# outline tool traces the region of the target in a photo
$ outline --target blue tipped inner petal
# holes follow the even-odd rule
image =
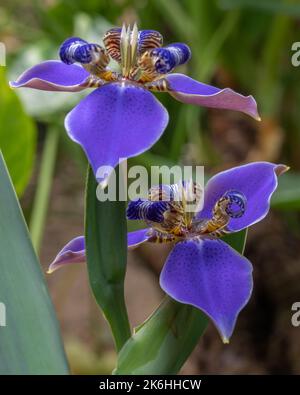
[[[93,54],[97,52],[101,47],[96,44],[86,44],[84,45],[78,46],[76,50],[74,52],[74,59],[78,62],[84,64],[90,63],[93,59]]]
[[[175,43],[167,46],[163,48],[157,48],[152,51],[151,55],[158,58],[155,64],[155,71],[161,74],[165,74],[171,72],[175,67],[183,64],[187,62],[191,57],[191,53],[190,49],[186,44],[182,43]]]
[[[103,51],[102,47],[97,44],[90,43],[77,37],[73,37],[64,41],[60,47],[59,51],[59,55],[62,61],[67,64],[71,64],[77,62],[82,64],[86,64],[90,63],[98,57]]]
[[[239,218],[243,216],[245,212],[247,203],[247,199],[244,194],[238,191],[232,190],[230,191],[229,191],[224,194],[224,198],[225,198],[229,200],[229,202],[226,208],[226,213],[232,218]]]
[[[61,45],[59,49],[59,54],[60,58],[64,63],[68,64],[72,64],[78,61],[75,57],[76,56],[75,54],[80,47],[84,45],[88,44],[87,41],[80,39],[82,38],[76,37],[71,37],[64,41]]]
[[[169,206],[168,202],[162,201],[152,202],[147,200],[137,199],[139,200],[132,201],[128,204],[127,211],[127,218],[131,220],[144,220],[153,222],[160,223],[164,221],[164,212],[168,210]]]

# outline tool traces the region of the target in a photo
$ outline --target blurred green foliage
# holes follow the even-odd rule
[[[3,1],[1,7],[4,11],[0,20],[0,24],[4,41],[14,37],[15,42],[7,46],[11,55],[8,62],[10,76],[14,77],[26,67],[44,59],[56,57],[59,44],[67,37],[75,34],[89,40],[100,41],[103,33],[109,26],[119,24],[123,21],[132,22],[136,19],[142,28],[152,28],[163,32],[166,42],[185,41],[191,46],[193,57],[189,65],[182,69],[191,76],[208,82],[212,80],[221,87],[229,84],[245,93],[253,94],[257,99],[263,116],[274,118],[283,126],[282,120],[285,114],[291,115],[290,101],[294,102],[295,112],[299,100],[296,82],[299,77],[299,70],[291,66],[291,44],[297,40],[296,31],[297,21],[300,11],[298,1],[286,1],[282,0],[257,2],[250,1],[210,0],[199,1],[195,0],[119,0],[111,1],[99,0],[75,1],[67,0],[43,1]],[[159,96],[169,110],[171,122],[164,136],[153,149],[152,153],[179,161],[186,145],[193,145],[196,159],[209,165],[214,165],[219,163],[218,154],[210,155],[215,151],[209,140],[209,129],[206,113],[197,107],[184,106],[165,95]],[[19,94],[30,114],[37,118],[51,114],[56,118],[58,112],[64,113],[76,103],[82,94],[31,92],[20,90]],[[295,134],[298,142],[300,134],[297,119],[285,134],[284,154],[294,142]]]
[[[44,1],[40,0],[23,2],[15,1],[4,1],[2,7],[5,11],[2,23],[4,34],[12,35],[17,38],[17,43],[11,47],[12,60],[9,64],[10,76],[15,76],[26,67],[44,59],[57,57],[56,52],[60,43],[67,37],[75,34],[89,40],[100,40],[103,33],[110,25],[120,24],[123,20],[130,22],[137,20],[142,28],[152,28],[163,32],[166,42],[177,41],[185,41],[191,46],[193,57],[189,65],[183,69],[193,77],[208,82],[214,78],[219,85],[231,83],[243,92],[253,94],[258,100],[262,115],[278,118],[285,110],[286,95],[291,96],[295,88],[295,81],[299,76],[299,71],[291,66],[291,44],[298,39],[295,34],[300,5],[296,2],[283,0],[256,2],[251,1],[209,0],[200,1],[196,0],[130,0],[107,1],[103,0],[72,1],[68,0]],[[152,152],[166,157],[171,156],[173,160],[178,161],[186,144],[193,144],[199,161],[209,164],[218,164],[217,154],[212,156],[204,153],[213,149],[206,138],[208,133],[205,113],[196,107],[183,106],[166,96],[162,100],[166,104],[171,115],[171,121],[166,134],[154,148]],[[36,117],[51,113],[56,117],[58,111],[64,112],[77,102],[80,95],[22,91],[19,93],[30,113]]]
[[[7,84],[5,76],[4,69],[0,70],[0,146],[6,161],[16,190],[18,195],[22,195],[26,186],[29,181],[32,171],[34,162],[36,145],[36,126],[32,119],[27,115],[23,109],[22,105],[16,94],[10,88]]]
[[[54,167],[59,148],[83,170],[86,166],[86,160],[80,148],[66,137],[63,127],[64,115],[88,92],[76,93],[59,93],[19,90],[15,93],[8,88],[7,80],[16,78],[24,69],[46,59],[57,58],[58,47],[65,38],[74,35],[79,36],[89,41],[100,42],[104,32],[113,25],[137,21],[141,29],[156,29],[164,35],[166,43],[184,41],[190,46],[193,54],[191,61],[180,70],[194,78],[222,87],[229,86],[245,94],[251,94],[257,99],[263,122],[259,124],[240,114],[221,112],[222,134],[214,135],[214,111],[183,105],[167,95],[160,94],[159,99],[169,110],[170,122],[163,136],[150,151],[130,160],[128,164],[141,164],[147,166],[169,164],[204,164],[213,172],[218,168],[238,164],[242,161],[263,160],[286,163],[291,167],[291,173],[283,176],[271,204],[277,209],[290,211],[295,223],[294,211],[300,209],[300,91],[299,87],[300,69],[291,65],[292,43],[299,41],[300,5],[298,0],[65,0],[1,0],[0,11],[0,40],[6,44],[8,55],[7,70],[0,68],[0,147],[4,154],[17,191],[20,196],[29,182],[36,150],[37,124],[40,131],[41,160],[37,165],[40,174],[31,215],[31,230],[37,250],[41,239]],[[236,151],[250,137],[251,142],[234,163],[225,160],[232,144],[224,139],[227,130],[239,130],[243,138],[236,143]],[[222,142],[222,155],[215,141]],[[290,221],[292,216],[286,215],[283,220]],[[292,227],[299,233],[299,227]]]
[[[100,42],[104,32],[112,26],[137,21],[142,29],[157,29],[163,34],[166,42],[186,41],[191,48],[193,56],[190,62],[179,70],[195,78],[221,87],[230,86],[245,94],[251,94],[257,99],[263,122],[259,125],[243,115],[220,112],[223,118],[224,134],[231,128],[239,128],[241,134],[251,132],[251,143],[241,157],[243,161],[264,160],[289,164],[293,173],[291,177],[287,177],[274,198],[274,206],[279,209],[300,209],[299,183],[300,157],[300,116],[299,112],[300,96],[298,85],[300,69],[291,65],[292,43],[298,40],[297,31],[300,15],[300,3],[295,0],[264,0],[259,2],[247,0],[79,0],[75,2],[71,0],[2,0],[0,7],[0,39],[8,46],[7,78],[13,79],[26,68],[43,60],[56,58],[59,45],[67,37],[75,35],[90,41]],[[64,115],[88,92],[74,93],[62,93],[35,91],[23,89],[17,91],[27,115],[23,111],[14,94],[5,86],[0,90],[11,98],[2,112],[0,143],[6,157],[18,193],[22,193],[30,177],[35,145],[34,120],[46,134],[52,125],[59,129],[60,138],[55,149],[48,149],[47,139],[42,138],[41,172],[52,173],[49,163],[54,166],[57,150],[61,147],[66,154],[78,164],[83,175],[86,164],[86,160],[80,148],[67,138],[63,129]],[[214,173],[214,167],[235,165],[241,162],[226,163],[215,144],[212,129],[213,111],[181,104],[165,94],[160,94],[159,98],[170,112],[170,122],[163,136],[150,151],[130,160],[129,164],[142,164],[148,168],[152,165],[175,164],[203,164]],[[37,196],[33,207],[33,219],[32,231],[35,236],[35,245],[38,250],[47,204],[41,200],[47,196],[38,189],[51,187],[51,179],[38,184]],[[224,141],[223,151],[231,150],[231,145]],[[12,117],[17,105],[19,117]],[[12,166],[10,157],[18,155],[19,160],[12,159]],[[3,73],[1,85],[5,85]],[[13,125],[15,131],[8,132]],[[46,178],[41,174],[40,179]]]

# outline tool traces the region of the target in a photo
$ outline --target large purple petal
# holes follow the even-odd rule
[[[233,332],[238,314],[247,303],[251,295],[252,289],[252,265],[246,258],[242,256],[225,243],[219,240],[206,239],[198,241],[191,240],[178,243],[169,256],[160,276],[160,284],[163,290],[173,298],[178,301],[183,303],[190,304],[200,309],[210,317],[219,331],[224,342],[228,342]]]
[[[249,115],[255,119],[260,120],[257,110],[257,105],[255,99],[251,96],[244,96],[236,92],[229,88],[221,89],[202,83],[182,74],[175,73],[164,77],[168,82],[169,88],[171,89],[170,94],[178,100],[184,103],[193,104],[201,106],[215,108],[239,111]]]
[[[151,93],[138,86],[124,82],[107,84],[93,92],[79,103],[66,117],[65,126],[70,137],[82,146],[87,156],[97,178],[105,184],[111,169],[107,173],[106,177],[102,178],[97,172],[99,168],[105,166],[113,168],[118,164],[120,159],[135,156],[149,149],[159,138],[163,132],[168,122],[168,114],[166,110]]]
[[[25,71],[16,81],[10,82],[10,86],[14,88],[25,87],[49,91],[60,91],[71,92],[80,91],[86,88],[88,84],[89,73],[82,67],[76,64],[68,65],[60,61],[51,60],[40,63]]]
[[[214,205],[227,191],[234,190],[243,193],[247,200],[245,213],[241,218],[232,218],[229,223],[228,227],[230,231],[238,231],[256,223],[263,219],[268,213],[270,206],[270,199],[278,184],[277,176],[288,169],[286,166],[273,164],[268,162],[254,162],[249,164],[233,168],[229,170],[220,173],[211,178],[206,186],[204,194],[204,203],[203,210],[197,214],[197,218],[211,218]]]
[[[56,270],[66,265],[74,263],[83,263],[86,261],[85,246],[85,240],[84,236],[79,236],[67,243],[65,247],[59,252],[50,265],[48,269],[48,273],[51,274]],[[128,232],[127,237],[128,249],[133,249],[144,242],[146,242],[148,239],[149,228],[148,228],[130,232]]]
[[[70,241],[58,254],[50,265],[48,269],[48,273],[51,273],[63,266],[74,263],[81,263],[85,262],[86,258],[85,253],[85,243],[84,236],[79,236]]]

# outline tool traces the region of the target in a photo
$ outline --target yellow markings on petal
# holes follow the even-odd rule
[[[140,79],[140,83],[141,82],[145,83],[145,87],[151,91],[158,92],[166,92],[170,91],[170,88],[167,80],[163,77],[158,79],[154,81],[151,80],[150,76],[148,76],[145,74],[143,74]]]

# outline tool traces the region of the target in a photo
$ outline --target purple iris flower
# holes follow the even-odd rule
[[[127,209],[127,218],[143,220],[147,223],[147,228],[128,233],[128,244],[129,250],[145,242],[166,242],[173,243],[174,247],[167,259],[160,276],[160,285],[165,292],[177,301],[195,306],[207,314],[215,324],[224,342],[228,342],[233,332],[237,317],[242,308],[247,304],[252,292],[252,265],[248,260],[220,239],[223,235],[244,229],[263,219],[269,211],[271,197],[277,186],[277,177],[288,169],[286,166],[263,162],[255,162],[222,172],[211,178],[204,189],[190,182],[168,186],[165,185],[151,188],[148,199],[131,201]],[[72,240],[61,250],[49,267],[49,273],[67,264],[85,261],[85,245],[83,236]],[[188,196],[197,204],[204,191],[204,206],[194,214],[187,210]]]
[[[176,43],[163,47],[163,39],[160,33],[152,30],[138,30],[135,24],[133,28],[115,28],[108,31],[103,37],[104,47],[97,44],[89,43],[77,37],[68,38],[59,49],[60,61],[54,60],[45,61],[27,70],[15,81],[10,83],[13,88],[26,87],[40,90],[74,92],[89,88],[97,88],[85,98],[66,116],[65,127],[70,138],[82,146],[96,175],[100,166],[115,167],[121,158],[128,158],[142,153],[150,148],[161,136],[168,123],[168,113],[159,101],[149,92],[166,92],[181,102],[202,106],[240,111],[258,119],[257,105],[253,97],[239,94],[228,88],[221,89],[198,82],[182,74],[170,74],[176,67],[185,63],[191,58],[191,52],[188,46],[182,43]],[[108,66],[112,59],[118,63],[118,71],[114,71]]]

